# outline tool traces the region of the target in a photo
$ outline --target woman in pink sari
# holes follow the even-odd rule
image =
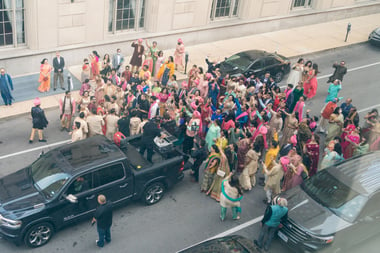
[[[360,137],[359,132],[360,134],[360,127],[356,128],[351,132],[347,134],[344,140],[348,143],[347,144],[343,150],[343,155],[344,159],[347,159],[352,157],[356,148],[360,142]]]
[[[91,69],[92,79],[99,75],[100,74],[99,63],[99,59],[100,57],[97,51],[93,51],[91,55],[90,54],[91,64]]]
[[[148,51],[146,55],[145,54],[145,59],[142,65],[143,66],[148,66],[148,69],[151,74],[153,70],[153,66],[154,62],[152,56],[151,51]]]
[[[52,68],[51,65],[49,65],[48,61],[45,57],[41,62],[40,71],[39,82],[41,83],[38,89],[41,92],[48,92],[50,88],[50,76]]]
[[[179,66],[182,70],[184,68],[183,61],[184,60],[185,48],[183,42],[181,38],[179,38],[177,42],[177,44],[176,49],[174,53],[174,57],[175,69],[177,70]]]
[[[318,72],[319,73],[318,69],[318,65],[314,63],[311,70],[309,70],[307,79],[304,83],[304,95],[309,99],[313,98],[316,94],[318,85],[317,76]]]
[[[303,113],[304,111],[305,102],[304,104],[304,98],[302,95],[299,99],[299,100],[296,104],[294,108],[294,112],[296,117],[298,120],[298,122],[301,122],[303,118],[304,113]]]

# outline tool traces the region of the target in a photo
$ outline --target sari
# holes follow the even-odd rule
[[[222,182],[224,179],[224,178],[228,176],[230,172],[230,169],[228,164],[228,160],[224,153],[222,152],[221,151],[220,158],[220,163],[218,168],[216,169],[224,172],[224,174],[223,176],[219,175],[216,173],[214,174],[214,178],[212,183],[207,193],[211,195],[209,196],[219,202],[220,201],[221,187]]]
[[[39,81],[41,83],[38,89],[41,92],[48,92],[50,88],[50,85],[51,79],[50,75],[52,68],[49,64],[41,64],[40,68],[40,72]]]
[[[351,142],[348,142],[348,143],[344,150],[343,151],[343,155],[344,159],[347,159],[352,157],[356,148],[356,146],[355,145],[351,143],[352,142],[357,144],[361,143],[360,142],[360,138],[361,137],[349,134],[348,133],[347,137]]]
[[[203,192],[207,192],[210,188],[214,179],[215,174],[220,164],[220,154],[213,152],[208,156],[207,161],[205,167],[205,169],[203,179],[201,186],[201,191]],[[216,161],[216,165],[212,166],[212,165],[214,161]]]
[[[96,56],[94,56],[91,61],[91,70],[92,76],[93,78],[98,75],[100,74],[99,63],[99,58]]]

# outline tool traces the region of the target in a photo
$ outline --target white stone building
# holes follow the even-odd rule
[[[380,12],[380,0],[0,0],[0,66],[4,67],[14,75],[37,72],[41,59],[46,57],[51,61],[55,54],[58,49],[65,58],[68,65],[78,65],[93,50],[97,50],[102,56],[105,52],[112,54],[120,47],[126,56],[131,54],[132,50],[130,43],[138,38],[142,38],[158,41],[161,49],[174,48],[177,38],[181,37],[189,45],[271,31],[287,28],[352,17]]]

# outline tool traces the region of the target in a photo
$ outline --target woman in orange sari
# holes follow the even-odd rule
[[[41,62],[40,71],[39,82],[41,83],[38,89],[41,92],[48,92],[50,88],[50,80],[51,80],[50,76],[52,68],[51,65],[49,65],[48,61],[45,57]]]
[[[90,54],[91,64],[91,72],[92,80],[96,76],[100,74],[99,61],[100,56],[99,55],[97,52],[98,51],[93,51],[91,55]]]

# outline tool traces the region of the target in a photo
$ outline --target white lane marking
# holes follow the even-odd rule
[[[263,215],[262,215],[237,226],[223,232],[214,236],[197,243],[180,250],[176,252],[182,252],[180,251],[186,250],[194,246],[202,243],[206,241],[222,237],[232,234],[247,227],[255,224],[261,221],[263,217]]]
[[[53,146],[62,145],[71,142],[71,140],[66,140],[64,141],[58,142],[42,146],[30,149],[25,150],[18,152],[17,152],[2,156],[0,156],[0,160],[14,156],[15,156],[31,152],[46,148],[53,147]]]
[[[358,70],[370,67],[377,65],[379,65],[380,63],[380,62],[377,62],[369,64],[361,66],[360,66],[353,68],[347,70],[347,72],[355,71]],[[320,79],[322,79],[326,78],[332,75],[332,72],[331,74],[320,76],[317,77],[318,81]],[[286,88],[287,86],[286,84],[285,86],[281,86],[280,88]]]
[[[297,208],[303,205],[308,203],[309,201],[310,200],[306,199],[305,200],[293,207],[290,211],[292,211]]]
[[[358,110],[358,114],[359,113],[369,110],[379,107],[380,107],[380,104],[376,104],[378,105],[369,106],[371,107],[364,108],[360,110]]]

